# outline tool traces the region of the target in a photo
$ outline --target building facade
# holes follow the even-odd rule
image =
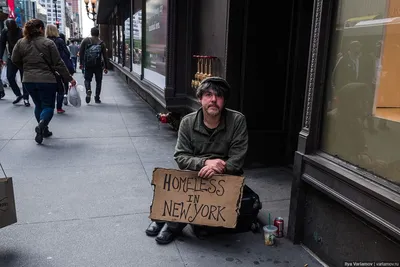
[[[81,11],[80,5],[82,1],[76,0],[66,0],[66,2],[69,7],[71,11],[71,20],[72,18],[71,27],[71,37],[74,38],[78,38],[82,37],[82,32],[80,14],[81,14],[80,9]]]
[[[51,24],[56,25],[58,22],[59,26],[59,30],[60,32],[65,34],[66,30],[65,31],[66,23],[66,5],[65,0],[39,0],[39,3],[46,8],[47,12],[47,24]]]
[[[400,250],[400,124],[400,92],[397,88],[397,80],[400,75],[397,54],[400,47],[400,3],[395,0],[376,1],[370,0],[302,0],[280,1],[206,0],[202,1],[154,0],[129,0],[116,2],[99,0],[98,20],[102,38],[108,47],[112,66],[121,77],[152,106],[161,111],[167,111],[179,117],[200,107],[194,95],[198,83],[207,76],[223,76],[231,85],[233,91],[227,106],[245,113],[249,132],[249,152],[245,163],[247,167],[270,166],[290,166],[293,170],[293,179],[287,236],[296,243],[302,243],[331,266],[342,266],[344,261],[396,261]],[[279,10],[282,15],[277,19],[271,15],[271,10]]]

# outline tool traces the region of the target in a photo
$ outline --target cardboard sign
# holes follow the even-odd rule
[[[240,176],[224,175],[216,175],[208,179],[198,178],[198,172],[169,169],[156,168],[153,172],[152,184],[154,188],[153,202],[151,208],[150,215],[150,219],[154,220],[178,222],[218,227],[235,228],[240,207],[244,183],[244,177]]]

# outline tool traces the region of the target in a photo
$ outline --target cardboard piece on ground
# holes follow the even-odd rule
[[[6,178],[0,178],[0,228],[10,225],[17,222],[14,194],[13,187],[12,179],[13,178],[10,177]]]
[[[150,219],[154,220],[178,222],[217,227],[235,228],[237,223],[237,219],[241,203],[244,183],[244,177],[240,176],[224,175],[215,175],[209,179],[205,179],[198,177],[198,172],[177,170],[172,169],[154,168],[152,183],[154,187],[153,201],[150,210]]]

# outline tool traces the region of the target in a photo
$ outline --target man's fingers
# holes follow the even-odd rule
[[[199,177],[203,177],[206,169],[205,168],[204,166],[199,172],[198,175]]]
[[[209,169],[206,173],[204,177],[205,178],[211,178],[215,173],[213,169]]]

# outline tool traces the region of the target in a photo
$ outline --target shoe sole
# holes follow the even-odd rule
[[[167,240],[162,240],[155,238],[156,242],[161,245],[165,245],[170,243],[174,241],[175,239],[170,240],[166,241]]]
[[[42,131],[39,126],[36,126],[35,129],[36,134],[35,141],[39,144],[41,144],[43,141],[43,135]]]
[[[158,232],[154,232],[148,231],[146,230],[145,232],[147,236],[153,237],[158,235],[160,231]]]

